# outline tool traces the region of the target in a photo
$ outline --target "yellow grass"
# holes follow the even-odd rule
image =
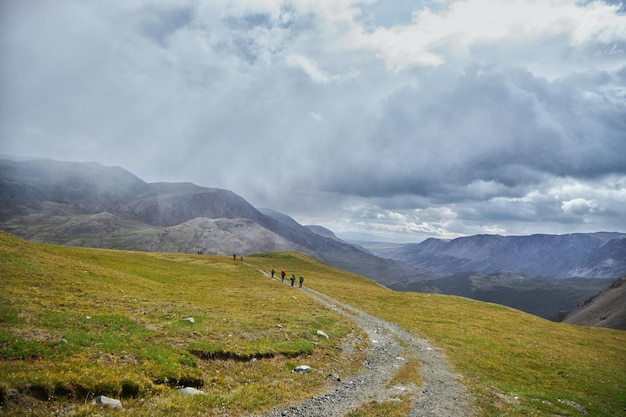
[[[27,395],[43,400],[40,415],[48,415],[47,399],[81,402],[99,394],[125,397],[124,406],[136,415],[161,413],[161,407],[192,415],[201,410],[204,415],[267,409],[277,404],[291,402],[323,391],[328,373],[351,374],[360,368],[359,358],[344,358],[339,348],[343,340],[355,331],[351,322],[293,289],[270,281],[254,269],[230,258],[140,253],[34,245],[2,234],[0,238],[0,306],[0,391],[9,411],[17,412],[29,402]],[[183,385],[197,386],[207,394],[201,398],[181,400],[176,388]],[[290,371],[304,362],[316,370],[304,377]],[[329,340],[315,335],[318,328],[330,336]],[[194,317],[194,323],[183,320]]]
[[[73,403],[70,415],[117,415],[116,411],[96,409],[88,403],[97,393],[122,398],[128,415],[215,415],[257,412],[324,392],[330,372],[345,376],[360,370],[362,353],[345,358],[338,347],[358,331],[354,323],[277,280],[272,281],[260,272],[273,268],[305,276],[305,285],[401,326],[440,347],[472,393],[483,416],[531,416],[580,415],[576,403],[595,416],[622,416],[626,407],[626,332],[557,324],[512,309],[451,296],[392,292],[365,278],[326,266],[299,254],[281,253],[245,258],[243,262],[224,257],[97,250],[34,244],[0,233],[0,399],[5,402],[1,412],[12,415],[49,415]],[[371,403],[354,412],[353,416],[405,415],[408,399],[397,403]],[[407,358],[407,365],[393,382],[422,383],[415,358]],[[195,385],[208,395],[185,397],[176,390],[181,385]],[[303,376],[290,371],[304,362],[315,370]],[[315,335],[318,328],[331,336],[328,340]],[[193,316],[195,323],[183,320]]]

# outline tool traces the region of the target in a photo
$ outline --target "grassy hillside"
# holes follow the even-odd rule
[[[8,415],[82,415],[120,413],[92,408],[88,400],[99,394],[123,399],[125,409],[133,415],[217,415],[260,411],[323,392],[330,372],[345,375],[359,371],[363,351],[355,348],[353,356],[343,356],[339,348],[347,340],[356,340],[360,333],[349,320],[318,304],[299,291],[266,278],[258,270],[283,269],[305,276],[305,284],[389,321],[396,322],[440,347],[472,392],[483,416],[529,416],[580,415],[579,405],[595,416],[626,415],[626,332],[554,323],[508,308],[450,296],[393,292],[361,277],[323,265],[299,254],[281,253],[244,258],[243,262],[223,257],[98,250],[33,244],[0,232],[0,388],[1,412]],[[196,386],[208,395],[187,397],[177,392],[177,386]],[[304,362],[316,371],[305,376],[289,372]],[[365,407],[358,416],[380,415],[379,407]],[[331,338],[318,337],[315,331],[322,330]]]

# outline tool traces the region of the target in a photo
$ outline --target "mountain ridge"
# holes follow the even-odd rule
[[[73,246],[181,253],[225,255],[291,251],[303,253],[329,265],[373,279],[383,286],[400,290],[453,294],[508,305],[547,318],[562,310],[573,308],[585,299],[604,289],[606,282],[602,280],[572,287],[569,282],[552,283],[536,278],[547,272],[555,275],[542,278],[563,278],[561,264],[583,276],[618,278],[617,272],[625,271],[626,234],[603,232],[591,234],[517,236],[477,235],[446,241],[432,238],[417,244],[353,244],[345,242],[328,229],[313,225],[303,226],[290,217],[271,209],[257,209],[233,191],[199,186],[189,182],[171,183],[148,183],[120,167],[107,167],[97,163],[75,163],[44,160],[18,161],[0,160],[0,229],[33,241]],[[530,285],[540,301],[559,309],[551,312],[527,297]],[[554,297],[561,291],[566,302],[553,304]],[[499,278],[500,287],[494,292],[494,279]],[[515,298],[530,300],[520,305]],[[551,249],[551,245],[560,248],[561,253]],[[510,266],[520,265],[521,272]],[[523,269],[529,263],[534,269]],[[521,281],[512,277],[526,277]]]
[[[19,161],[0,160],[0,228],[15,235],[34,241],[67,245],[156,251],[245,255],[258,252],[289,251],[302,252],[319,260],[388,284],[388,277],[408,279],[418,275],[413,269],[395,261],[377,257],[336,238],[330,238],[314,232],[285,215],[275,212],[271,215],[264,214],[234,192],[217,188],[202,187],[191,183],[147,183],[120,167],[107,167],[97,163],[78,163],[43,160]]]
[[[511,272],[546,278],[571,278],[575,277],[594,278],[616,278],[626,274],[626,233],[600,232],[598,233],[576,233],[560,235],[537,234],[525,236],[478,235],[458,238],[449,241],[431,238],[419,243],[402,245],[389,248],[380,248],[376,253],[381,256],[404,262],[442,276],[473,272],[491,274],[501,272]]]

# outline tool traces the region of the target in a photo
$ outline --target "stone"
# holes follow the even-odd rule
[[[321,330],[317,330],[316,334],[319,336],[323,337],[327,339],[329,339],[329,337],[326,333]]]
[[[293,372],[306,373],[310,372],[311,370],[310,366],[306,365],[300,365],[293,370]]]
[[[195,319],[192,317],[186,317],[188,318],[184,318],[183,321],[186,321],[193,324],[194,322],[195,324]]]
[[[205,395],[207,394],[195,388],[191,387],[185,387],[179,390],[184,395]]]
[[[95,398],[93,402],[95,404],[110,406],[114,408],[122,408],[122,404],[120,400],[110,398],[103,395],[100,395],[96,397]]]

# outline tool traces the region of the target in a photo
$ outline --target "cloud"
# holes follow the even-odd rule
[[[562,203],[561,207],[564,212],[568,214],[574,214],[578,215],[583,214],[593,214],[593,213],[597,207],[597,203],[593,201],[582,198],[576,198],[571,200],[565,201]]]
[[[324,125],[326,125],[326,122],[324,118],[319,114],[315,112],[311,112],[311,115],[312,119]]]
[[[447,61],[447,55],[469,55],[472,48],[487,44],[506,43],[513,46],[519,42],[535,42],[565,34],[571,46],[575,46],[590,42],[609,43],[626,39],[626,16],[616,13],[621,6],[592,1],[583,7],[571,1],[530,2],[525,0],[515,0],[504,2],[490,0],[452,1],[446,9],[435,11],[427,8],[413,12],[413,17],[410,23],[388,27],[378,27],[370,33],[362,33],[359,40],[363,47],[371,48],[384,59],[389,68],[397,71],[412,66],[438,66]]]
[[[287,57],[286,61],[288,65],[295,67],[301,70],[315,82],[315,83],[324,84],[331,82],[332,78],[318,67],[316,63],[306,57],[301,55],[292,54]]]
[[[615,172],[626,173],[626,153],[621,151],[626,122],[623,103],[613,105],[597,96],[578,91],[566,81],[550,83],[526,73],[476,68],[462,75],[429,78],[423,87],[402,88],[391,94],[381,108],[365,141],[369,144],[364,158],[352,158],[353,164],[338,166],[339,173],[330,177],[331,187],[339,192],[350,192],[365,196],[380,196],[399,193],[418,193],[436,197],[437,193],[451,195],[448,187],[490,183],[510,189],[534,185],[551,176],[598,177]],[[348,175],[348,171],[356,173],[361,182]],[[351,148],[346,148],[344,157],[348,158]]]
[[[453,0],[424,2],[332,0],[231,0],[227,2],[161,1],[27,2],[8,0],[0,4],[0,153],[118,164],[149,181],[191,181],[202,185],[232,189],[260,207],[271,207],[291,215],[303,223],[318,223],[344,234],[370,233],[388,240],[418,240],[431,236],[449,237],[490,231],[505,233],[563,232],[624,229],[626,182],[626,15],[618,2]]]

